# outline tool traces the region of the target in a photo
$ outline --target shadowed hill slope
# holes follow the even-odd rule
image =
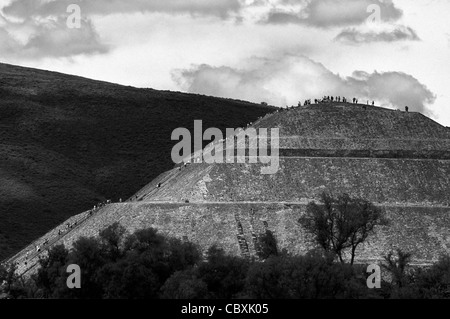
[[[193,128],[194,119],[202,119],[204,126],[222,128],[242,126],[274,109],[245,102],[188,94],[134,88],[57,73],[3,64],[0,66],[0,259],[7,257],[71,216],[89,208],[107,198],[126,198],[164,171],[173,167],[170,155],[172,147],[176,142],[170,140],[172,131],[179,127]]]
[[[366,198],[385,210],[390,223],[386,226],[378,227],[375,235],[357,251],[357,262],[377,262],[391,249],[400,248],[413,254],[413,264],[424,265],[434,262],[442,255],[450,253],[450,165],[449,148],[450,138],[449,131],[423,115],[348,104],[322,104],[276,112],[258,119],[252,126],[259,128],[280,128],[280,163],[278,173],[271,175],[261,175],[260,164],[216,164],[197,163],[172,169],[160,175],[130,198],[126,203],[114,203],[94,212],[86,219],[79,215],[81,222],[74,229],[55,237],[50,233],[28,247],[10,261],[17,261],[21,274],[35,264],[38,254],[33,255],[25,265],[24,261],[25,251],[31,251],[46,238],[69,245],[82,236],[95,236],[105,227],[118,221],[130,231],[154,226],[165,234],[194,242],[204,249],[216,243],[230,253],[246,257],[255,256],[257,251],[256,238],[267,229],[271,230],[277,239],[280,247],[294,253],[304,253],[314,247],[311,238],[298,222],[310,201],[317,200],[321,192],[328,191]],[[45,246],[45,252],[53,244]]]

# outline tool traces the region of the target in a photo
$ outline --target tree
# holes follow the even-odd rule
[[[208,293],[207,284],[202,280],[197,277],[196,272],[192,269],[187,269],[189,270],[175,272],[165,283],[161,289],[162,292],[161,297],[164,299],[207,299]]]
[[[98,276],[99,269],[108,262],[108,257],[106,252],[105,252],[99,239],[94,237],[87,238],[85,237],[80,237],[73,245],[68,257],[68,264],[75,264],[79,266],[81,270],[81,285],[82,289],[71,289],[70,294],[72,298],[81,299],[99,299],[102,297],[103,289],[103,282]]]
[[[15,299],[24,298],[28,297],[28,291],[26,286],[28,283],[22,278],[16,274],[17,266],[13,264],[4,265],[0,264],[0,299]]]
[[[65,267],[67,263],[69,252],[63,245],[57,245],[49,250],[48,255],[44,257],[40,257],[39,262],[40,267],[37,272],[33,277],[37,286],[45,298],[61,298],[66,293],[65,274]]]
[[[421,270],[416,271],[409,266],[412,257],[411,253],[404,252],[398,248],[394,254],[393,250],[383,257],[384,263],[380,266],[389,273],[392,279],[390,284],[390,298],[413,299],[418,299],[420,289],[415,282],[418,279],[414,277],[420,276]]]
[[[126,233],[126,229],[118,222],[116,222],[111,225],[100,232],[99,235],[103,245],[104,245],[105,250],[109,256],[109,258],[113,260],[117,260],[120,256],[120,246],[123,240],[124,234]]]
[[[104,289],[104,298],[124,298],[133,299],[158,298],[160,294],[160,289],[169,278],[177,271],[183,271],[201,261],[201,254],[196,246],[190,243],[182,242],[178,239],[168,238],[158,233],[156,229],[145,229],[139,230],[125,238],[117,260],[112,260],[102,267],[99,273]],[[177,278],[173,279],[176,283]],[[176,291],[176,287],[172,286]],[[181,287],[182,291],[185,287]]]
[[[247,261],[239,257],[226,255],[223,249],[213,246],[207,251],[207,261],[200,264],[196,270],[197,272],[197,278],[206,283],[210,298],[217,299],[230,299],[238,297],[238,294],[242,292],[245,286],[245,281],[249,265]]]
[[[139,230],[125,237],[125,230],[118,222],[99,232],[99,237],[86,238],[82,237],[75,241],[70,252],[62,245],[52,248],[47,256],[40,259],[40,267],[33,279],[42,298],[78,298],[82,299],[117,298],[139,299],[150,298],[158,298],[161,293],[161,288],[167,280],[177,271],[182,272],[193,267],[201,262],[202,256],[198,248],[190,243],[171,238],[167,238],[151,228]],[[189,280],[177,285],[180,278],[184,281],[185,277],[175,277],[169,290],[173,292],[179,288],[180,295],[195,295],[197,290],[201,295],[205,284],[192,279],[192,284],[196,283],[200,284],[189,291]],[[68,289],[67,284],[67,267],[71,263],[79,266],[81,270],[81,289]],[[6,276],[8,272],[0,267],[0,279]]]
[[[258,247],[257,252],[258,256],[262,259],[267,259],[271,256],[278,256],[278,250],[277,243],[276,239],[273,234],[270,230],[266,230],[266,233],[258,236],[258,241],[257,243]]]
[[[365,278],[358,275],[358,268],[348,264],[334,263],[332,259],[317,253],[312,252],[304,256],[272,256],[264,262],[257,262],[252,264],[248,272],[246,283],[246,293],[249,298],[262,299],[333,299],[369,297]]]
[[[392,251],[387,255],[383,257],[385,264],[382,264],[382,268],[388,271],[392,275],[394,283],[400,288],[404,287],[407,283],[406,281],[407,277],[406,270],[411,260],[412,254],[404,252],[398,248],[396,251],[396,255],[394,258],[394,252]]]
[[[346,249],[351,249],[351,264],[353,265],[355,257],[355,253],[358,246],[366,241],[369,236],[373,233],[376,226],[381,225],[386,225],[387,221],[384,216],[384,212],[366,200],[358,198],[352,198],[347,194],[340,195],[336,198],[324,192],[321,196],[322,205],[319,205],[314,202],[310,202],[307,207],[306,214],[299,219],[299,223],[308,231],[313,234],[317,243],[327,252],[332,252],[336,254],[341,262],[344,263],[343,254]]]
[[[439,261],[429,268],[417,270],[415,276],[415,283],[419,292],[417,297],[421,298],[432,299],[437,299],[450,298],[450,256],[442,256]]]
[[[13,264],[10,264],[6,265],[0,264],[0,293],[8,295],[14,282],[16,278],[15,272],[17,267]]]
[[[186,269],[201,262],[202,258],[202,255],[197,246],[191,243],[187,242],[181,242],[180,240],[172,238],[166,239],[167,245],[167,252],[165,253],[165,257],[170,268],[170,272],[172,273]]]

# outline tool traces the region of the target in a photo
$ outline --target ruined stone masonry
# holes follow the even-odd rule
[[[154,227],[164,234],[197,243],[204,251],[215,243],[229,253],[247,258],[257,255],[256,237],[269,229],[275,236],[281,248],[301,255],[314,247],[313,241],[297,222],[309,201],[317,200],[321,192],[346,193],[364,198],[385,209],[391,225],[378,228],[376,235],[357,251],[358,261],[365,262],[379,261],[390,249],[399,248],[413,253],[414,263],[425,265],[436,261],[441,255],[450,253],[450,130],[419,113],[409,113],[374,107],[335,103],[308,106],[270,114],[252,125],[256,128],[280,128],[280,169],[276,175],[260,175],[261,164],[195,164],[165,172],[138,192],[127,202],[110,204],[91,215],[84,213],[71,219],[79,221],[78,226],[61,236],[57,236],[59,227],[25,249],[10,260],[18,263],[21,274],[33,270],[39,254],[31,255],[26,267],[23,260],[27,251],[33,252],[35,244],[51,237],[49,247],[62,243],[69,246],[81,236],[97,236],[100,230],[117,221],[131,232],[141,228]]]

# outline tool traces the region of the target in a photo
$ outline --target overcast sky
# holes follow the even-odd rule
[[[450,22],[450,1],[444,0],[140,0],[0,0],[0,61],[8,63],[45,69],[128,85],[189,92],[261,102],[265,101],[278,106],[296,105],[299,100],[327,95],[356,96],[362,101],[373,100],[379,105],[403,109],[407,105],[413,110],[422,112],[444,125],[450,126]],[[72,4],[78,4],[81,10],[81,27],[72,29],[67,26],[67,8]]]

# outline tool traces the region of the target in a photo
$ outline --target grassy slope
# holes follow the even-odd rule
[[[228,127],[239,127],[267,113],[270,109],[246,102],[172,92],[133,88],[56,73],[8,65],[0,63],[0,259],[7,257],[72,215],[88,209],[101,200],[127,198],[162,172],[173,167],[170,154],[175,141],[170,140],[174,128],[183,127],[193,130],[194,119],[202,119],[204,127],[217,127],[223,130]]]

